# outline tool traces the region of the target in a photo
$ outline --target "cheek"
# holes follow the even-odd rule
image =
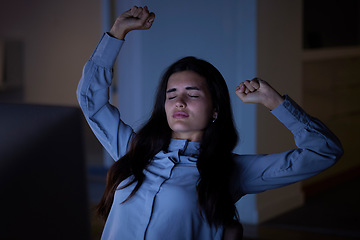
[[[169,107],[168,101],[166,101],[164,105],[165,111],[167,114]]]
[[[164,106],[167,119],[169,119],[170,109],[170,107],[167,101],[165,102],[165,106]]]
[[[202,105],[197,108],[199,110],[197,111],[199,114],[199,118],[201,118],[201,122],[204,123],[208,123],[208,120],[209,122],[212,116],[212,110],[208,105],[204,105],[204,104]]]

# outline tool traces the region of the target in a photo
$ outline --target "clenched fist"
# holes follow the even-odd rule
[[[135,6],[129,10],[121,14],[116,20],[109,33],[113,36],[117,38],[122,40],[124,39],[126,34],[131,31],[134,30],[145,30],[150,28],[155,18],[155,14],[152,12],[150,13],[147,6],[143,7],[144,8]]]
[[[236,87],[235,92],[240,99],[245,103],[258,103],[262,104],[269,109],[272,110],[282,103],[284,99],[278,92],[274,89],[265,81],[258,78],[251,79],[251,81],[247,80],[241,83]]]

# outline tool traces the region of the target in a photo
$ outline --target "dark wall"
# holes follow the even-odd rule
[[[304,48],[321,48],[330,47],[351,46],[360,44],[360,1],[356,0],[303,0],[303,38]]]

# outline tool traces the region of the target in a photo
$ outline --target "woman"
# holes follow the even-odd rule
[[[238,239],[240,230],[234,204],[245,194],[256,193],[290,184],[310,177],[333,165],[342,155],[341,145],[337,138],[319,121],[310,117],[295,103],[287,96],[283,97],[264,81],[257,78],[240,83],[235,92],[242,101],[263,104],[293,133],[298,148],[282,153],[267,155],[238,155],[232,153],[237,141],[237,134],[233,122],[228,89],[222,76],[216,68],[206,61],[191,57],[181,59],[170,66],[164,74],[159,86],[152,115],[148,121],[136,135],[132,129],[121,121],[119,111],[109,103],[108,92],[112,77],[112,67],[127,33],[133,30],[149,29],[154,21],[155,15],[146,8],[134,7],[118,17],[109,33],[104,34],[91,58],[86,64],[77,91],[79,103],[90,126],[99,140],[116,161],[108,172],[106,189],[98,208],[98,213],[107,220],[101,239]]]

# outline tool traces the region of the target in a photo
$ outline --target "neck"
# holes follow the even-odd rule
[[[187,140],[193,142],[201,142],[202,134],[203,133],[187,133],[173,132],[172,134],[172,138],[175,139]]]

